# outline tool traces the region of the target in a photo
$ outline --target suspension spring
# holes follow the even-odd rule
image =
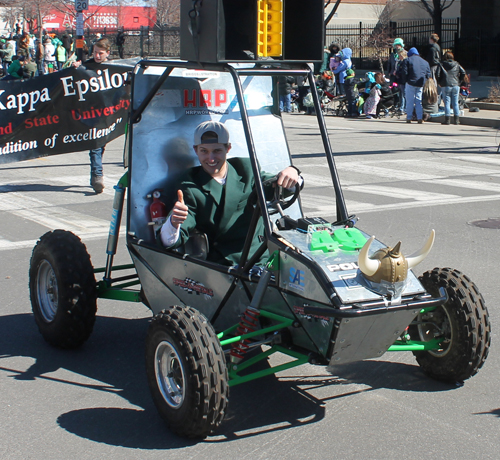
[[[258,326],[260,311],[250,306],[249,306],[242,315],[239,326],[236,331],[238,335],[243,335],[256,331]],[[250,339],[243,339],[234,343],[230,353],[232,363],[237,363],[242,360],[249,347]]]

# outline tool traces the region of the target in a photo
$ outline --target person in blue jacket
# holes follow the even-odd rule
[[[351,62],[352,50],[349,48],[343,48],[340,52],[341,61],[337,68],[333,71],[336,76],[338,76],[339,89],[338,94],[341,95],[345,94],[344,85],[345,79],[347,75],[346,71],[352,68],[352,60]]]
[[[406,89],[405,93],[406,97],[406,103],[407,123],[411,123],[413,112],[415,107],[418,123],[422,123],[423,121],[422,94],[424,85],[426,80],[431,77],[431,71],[428,62],[421,58],[416,48],[412,47],[408,52],[408,58],[402,62],[402,72],[406,85]]]

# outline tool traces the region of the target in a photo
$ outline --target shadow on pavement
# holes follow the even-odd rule
[[[92,391],[112,393],[121,397],[138,408],[91,407],[67,412],[59,415],[57,421],[61,428],[80,437],[110,445],[141,449],[174,449],[192,445],[199,441],[182,439],[169,432],[156,410],[151,398],[146,377],[144,358],[144,347],[149,318],[131,319],[98,316],[92,336],[84,346],[77,350],[60,350],[47,345],[38,331],[31,314],[3,316],[0,325],[0,371],[9,378],[20,380],[42,380]],[[340,384],[361,383],[371,387],[353,393],[379,388],[396,388],[403,391],[445,391],[452,387],[425,378],[417,366],[379,361],[365,361],[334,368],[341,377],[322,375],[282,377],[271,376],[231,388],[230,402],[224,422],[216,433],[202,442],[217,443],[255,436],[268,432],[275,432],[302,425],[314,423],[325,417],[325,401],[353,394],[352,387],[340,388]],[[31,357],[36,361],[25,371],[2,366],[2,357]],[[336,386],[334,397],[316,398],[307,391],[325,386]],[[61,379],[56,372],[61,369],[92,379],[92,383],[82,383],[82,379],[69,380],[66,372],[60,373],[66,377]]]

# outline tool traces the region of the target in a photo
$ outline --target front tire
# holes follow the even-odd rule
[[[40,238],[33,250],[30,263],[29,278],[30,295],[34,317],[40,331],[45,340],[51,345],[66,349],[76,348],[82,345],[89,337],[93,329],[96,315],[96,283],[91,262],[85,246],[77,236],[70,232],[61,230],[46,233]]]
[[[172,431],[181,436],[191,438],[204,438],[220,425],[224,417],[229,395],[228,376],[224,354],[212,326],[204,316],[195,309],[188,307],[173,306],[162,311],[153,318],[148,331],[146,342],[146,364],[148,381],[154,402],[160,414]]]
[[[423,274],[419,279],[426,290],[434,296],[438,296],[438,287],[444,287],[448,295],[448,301],[433,311],[419,314],[416,319],[416,324],[410,328],[411,339],[426,341],[443,337],[440,349],[414,352],[416,359],[424,373],[435,379],[446,382],[461,382],[475,375],[485,362],[489,351],[491,328],[488,312],[484,300],[477,287],[470,279],[459,271],[449,268],[436,268]]]

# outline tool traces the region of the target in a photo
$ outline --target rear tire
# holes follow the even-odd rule
[[[88,339],[93,329],[96,315],[96,283],[92,265],[85,246],[77,236],[70,232],[61,230],[46,233],[40,238],[33,250],[30,263],[29,280],[30,295],[34,317],[40,331],[45,340],[53,346],[67,349],[79,347]]]
[[[436,268],[423,274],[419,279],[426,290],[434,296],[439,296],[438,287],[444,287],[448,295],[448,302],[431,312],[420,314],[416,317],[417,324],[411,326],[410,333],[412,339],[425,341],[440,337],[444,337],[440,350],[434,350],[414,352],[416,359],[424,373],[435,379],[446,382],[461,382],[475,375],[484,363],[489,352],[491,329],[488,313],[484,300],[477,287],[469,278],[457,270],[449,268]]]
[[[154,402],[160,414],[172,431],[181,436],[191,438],[204,438],[220,425],[224,417],[229,395],[228,376],[224,354],[212,326],[205,317],[195,309],[188,307],[173,306],[160,312],[153,318],[148,331],[146,343],[146,364],[148,381]]]

